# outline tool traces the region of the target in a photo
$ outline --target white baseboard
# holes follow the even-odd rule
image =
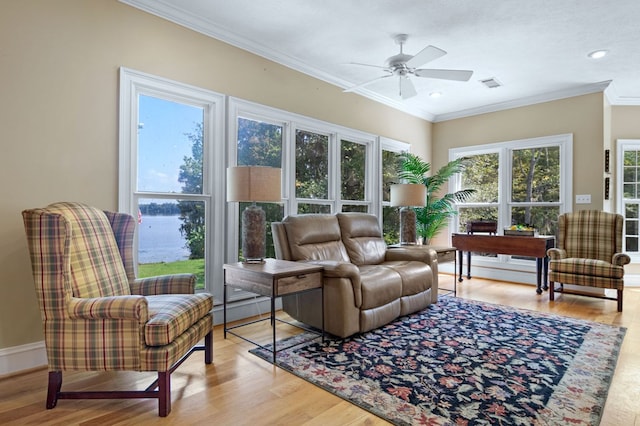
[[[48,365],[47,362],[46,350],[44,341],[40,341],[23,345],[0,349],[0,377],[14,374],[24,370],[28,370]]]
[[[6,348],[0,348],[0,378],[47,365],[47,361],[46,350],[44,341],[40,341],[23,345]],[[270,303],[268,298],[257,297],[255,298],[238,301],[229,304],[227,311],[227,321],[234,321],[253,316],[259,315],[268,317],[270,313]],[[223,318],[222,305],[214,307],[214,324],[223,324]],[[281,309],[281,304],[279,299],[275,309]]]

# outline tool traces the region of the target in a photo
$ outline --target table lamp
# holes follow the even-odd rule
[[[263,263],[266,253],[266,216],[264,210],[255,202],[281,202],[281,168],[254,166],[237,166],[227,168],[227,202],[252,202],[242,213],[241,233],[242,237],[242,253],[245,263]]]
[[[422,184],[394,184],[390,186],[390,202],[391,206],[400,207],[400,243],[403,245],[415,245],[417,240],[416,223],[416,214],[412,207],[426,205],[426,187]]]

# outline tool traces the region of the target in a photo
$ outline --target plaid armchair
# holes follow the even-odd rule
[[[159,416],[167,416],[171,409],[170,374],[195,350],[205,350],[205,364],[212,363],[213,300],[210,294],[194,294],[195,277],[191,273],[140,279],[135,278],[132,251],[135,221],[130,215],[103,211],[78,203],[61,202],[39,209],[22,211],[38,301],[43,324],[49,371],[49,380],[46,407],[55,408],[58,399],[107,398],[158,398]],[[89,392],[61,392],[62,372],[68,370],[102,371],[113,370],[153,371],[158,373],[157,380],[145,390]],[[203,338],[205,346],[195,346]]]
[[[630,257],[626,254],[622,253],[623,219],[621,215],[592,210],[586,210],[559,215],[557,248],[548,249],[548,254],[550,258],[549,269],[549,279],[550,283],[549,298],[553,302],[555,292],[564,290],[562,284],[568,284],[617,290],[617,299],[604,296],[591,296],[608,299],[617,300],[618,304],[617,309],[621,313],[623,304],[624,274],[624,265],[630,263]],[[560,290],[555,289],[554,282],[562,283]]]

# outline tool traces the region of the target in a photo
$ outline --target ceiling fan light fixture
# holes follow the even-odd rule
[[[590,52],[587,56],[592,59],[600,59],[607,55],[608,54],[608,50],[597,50]]]
[[[443,93],[438,91],[434,91],[434,92],[429,93],[429,97],[434,98],[440,98],[443,94]]]

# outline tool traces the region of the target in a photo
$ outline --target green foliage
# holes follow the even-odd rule
[[[317,199],[328,200],[328,153],[329,141],[328,136],[308,131],[296,130],[296,177],[295,181],[297,198]]]
[[[141,278],[184,273],[192,273],[196,275],[196,289],[204,289],[205,277],[205,268],[204,259],[195,259],[193,260],[189,260],[169,262],[147,263],[138,265],[138,277]]]
[[[180,227],[180,231],[185,238],[187,246],[190,251],[190,259],[200,259],[204,258],[205,243],[205,228],[204,203],[197,201],[179,201],[180,218],[183,223]],[[189,157],[185,156],[183,165],[180,166],[179,181],[183,186],[182,193],[189,194],[202,194],[203,184],[203,128],[202,123],[198,123],[195,127],[194,132],[186,135],[192,143],[192,155]]]
[[[427,192],[425,207],[416,208],[418,234],[427,242],[448,225],[449,218],[457,214],[455,203],[467,200],[475,193],[475,189],[465,189],[440,196],[442,186],[454,175],[463,171],[465,165],[464,158],[454,160],[446,164],[431,176],[426,176],[432,166],[413,153],[404,153],[399,155],[402,160],[401,169],[398,173],[398,177],[407,183],[422,184],[426,186]]]
[[[546,147],[524,148],[510,150],[511,170],[511,193],[501,195],[513,204],[510,209],[510,222],[504,225],[528,224],[535,227],[542,235],[555,235],[557,228],[557,217],[560,209],[552,203],[560,202],[560,150],[558,146],[544,146]],[[498,197],[500,185],[497,171],[503,169],[500,164],[500,155],[496,152],[470,155],[465,162],[466,166],[461,175],[462,186],[476,189],[476,193],[467,202],[476,206],[463,207],[459,206],[460,222],[460,231],[464,231],[466,223],[471,220],[498,220]],[[534,203],[547,204],[537,206]]]

